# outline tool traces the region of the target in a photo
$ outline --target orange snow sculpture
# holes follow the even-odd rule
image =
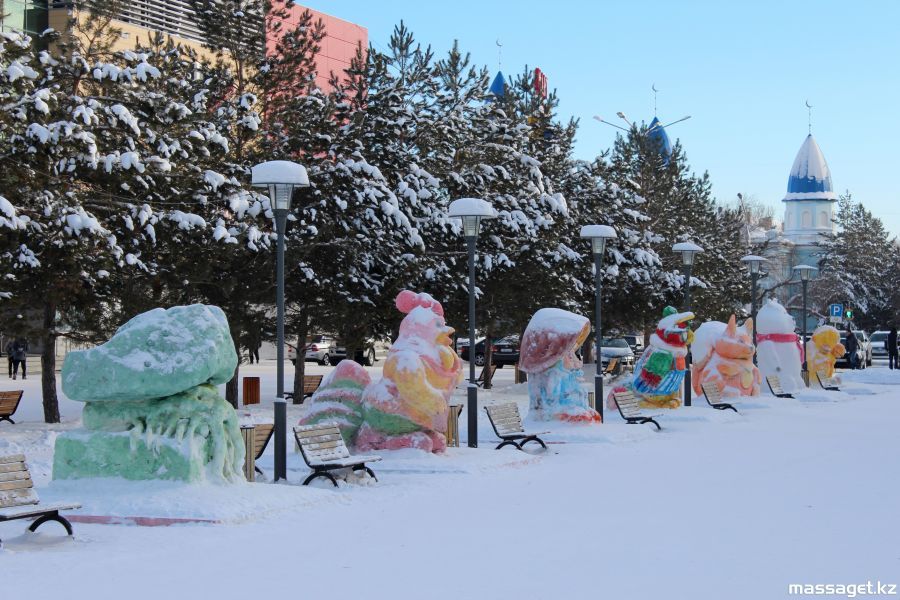
[[[692,386],[696,395],[702,394],[702,384],[710,382],[718,383],[725,396],[759,396],[761,379],[759,371],[753,363],[755,349],[752,342],[753,322],[749,317],[741,327],[737,327],[735,315],[732,315],[726,325],[719,322],[707,322],[700,326],[695,335],[694,349],[696,362],[692,366]]]

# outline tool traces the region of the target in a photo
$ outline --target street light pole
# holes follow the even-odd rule
[[[276,308],[277,334],[276,397],[274,401],[274,481],[286,480],[287,434],[286,402],[284,396],[284,323],[285,319],[284,298],[284,260],[286,224],[293,194],[296,188],[309,186],[308,176],[304,166],[288,161],[269,161],[255,165],[252,169],[252,186],[268,188],[272,211],[274,212],[277,237],[276,250]]]
[[[467,437],[467,445],[471,448],[477,448],[477,393],[475,356],[476,352],[475,323],[475,265],[476,235],[466,236],[468,252],[468,267],[469,275],[468,279],[469,307],[469,382],[467,389],[467,418],[468,422]]]
[[[690,296],[692,268],[696,254],[702,252],[703,248],[691,242],[687,241],[674,244],[672,248],[674,252],[681,254],[683,266],[685,267],[684,312],[690,312],[691,300]],[[692,358],[691,349],[691,345],[687,344],[685,362],[686,369],[684,381],[684,406],[689,407],[692,403],[692,387],[691,364]]]
[[[757,325],[756,321],[757,315],[757,285],[760,272],[760,265],[767,260],[763,257],[755,255],[747,255],[742,258],[741,261],[748,264],[751,277],[751,315],[754,325],[752,333],[752,341],[754,348],[753,363],[757,365],[757,356],[755,350],[757,342]]]
[[[590,241],[594,259],[595,281],[595,370],[594,387],[595,409],[603,421],[603,375],[601,371],[602,336],[602,268],[606,242],[617,237],[615,230],[611,226],[603,225],[586,225],[581,228],[580,237]]]
[[[806,350],[807,326],[807,299],[808,283],[813,270],[814,272],[818,268],[803,264],[795,266],[792,270],[798,273],[801,281],[802,289],[802,323],[801,328],[802,336],[803,360],[801,376],[808,388],[809,385],[808,358]]]
[[[476,240],[479,230],[481,220],[495,218],[497,214],[488,201],[475,198],[463,198],[452,201],[449,207],[449,217],[462,220],[463,232],[467,244],[468,258],[469,327],[469,382],[467,388],[467,445],[471,448],[477,448],[478,442],[478,409],[475,356],[476,345],[475,332],[475,298],[476,294],[475,279],[475,262]],[[490,339],[485,342],[490,344]],[[489,365],[484,366],[489,369]]]
[[[286,457],[287,453],[286,428],[286,401],[284,397],[284,317],[285,313],[284,304],[284,264],[285,234],[288,209],[275,208],[275,214],[277,242],[276,277],[277,281],[276,302],[277,335],[276,348],[277,352],[276,397],[274,403],[274,425],[275,429],[274,444],[274,480],[286,479]],[[277,434],[282,431],[282,435]]]
[[[688,407],[692,406],[692,374],[691,370],[692,358],[691,345],[687,344],[685,381],[684,394],[684,405]],[[691,304],[690,298],[692,263],[685,265],[686,271],[686,286],[684,298],[684,311],[689,313]]]

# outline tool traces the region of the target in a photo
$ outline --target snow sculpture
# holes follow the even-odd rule
[[[588,407],[587,393],[582,387],[582,362],[575,354],[590,334],[590,321],[584,317],[558,308],[543,308],[534,313],[521,340],[519,369],[529,374],[528,383],[530,402],[530,415],[537,420],[557,419],[575,422],[601,422],[600,414]]]
[[[691,312],[679,313],[675,308],[668,306],[663,310],[663,316],[649,342],[648,346],[635,366],[635,373],[632,381],[627,385],[614,388],[608,396],[608,404],[615,409],[613,392],[631,388],[639,398],[642,406],[656,408],[678,408],[681,403],[681,387],[686,371],[687,345],[693,342],[694,334],[687,326],[694,316]]]
[[[223,482],[243,480],[244,447],[235,410],[219,395],[215,385],[230,380],[237,364],[237,357],[225,315],[218,307],[198,305],[150,310],[135,317],[122,326],[107,343],[89,350],[69,352],[64,362],[62,374],[63,390],[70,399],[84,402],[83,428],[61,434],[56,440],[53,473],[54,480],[92,477],[122,477],[128,479],[164,479]]]
[[[352,361],[343,361],[312,398],[310,408],[300,424],[334,421],[339,424],[347,444],[359,450],[412,448],[441,453],[446,447],[445,436],[449,409],[448,402],[453,390],[463,378],[462,364],[452,347],[453,328],[445,325],[442,306],[426,293],[417,294],[407,290],[400,293],[396,300],[396,307],[406,315],[401,324],[398,338],[393,344],[385,361],[382,379],[369,383],[367,371]]]
[[[757,314],[757,361],[762,377],[777,376],[786,392],[804,387],[801,373],[803,352],[799,337],[795,332],[795,320],[777,300],[771,299],[764,304]]]
[[[806,350],[810,377],[817,377],[819,371],[823,371],[826,377],[834,377],[836,360],[846,354],[846,349],[840,342],[840,332],[834,327],[827,325],[822,325],[815,330],[807,343]]]
[[[694,393],[699,396],[702,392],[702,384],[712,382],[718,384],[722,390],[724,396],[759,396],[761,379],[759,371],[753,363],[754,347],[752,342],[753,320],[748,318],[741,327],[737,327],[735,315],[732,315],[727,324],[715,321],[703,323],[696,331],[692,347],[694,361],[692,365],[692,385]]]

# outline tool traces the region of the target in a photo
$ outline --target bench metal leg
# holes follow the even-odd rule
[[[15,423],[10,416],[0,416],[0,421],[1,423],[4,419],[12,424],[16,424]]]
[[[57,510],[53,512],[45,514],[36,519],[28,528],[29,531],[34,532],[43,524],[50,521],[54,521],[63,525],[69,535],[73,536],[73,530],[70,522],[59,514]]]
[[[516,441],[512,440],[504,440],[494,449],[498,450],[505,446],[510,445],[514,446],[515,448],[520,450],[522,449],[520,445]]]
[[[525,444],[534,441],[538,442],[546,451],[547,447],[543,441],[537,436],[529,436],[523,440],[519,445],[520,450],[524,449]]]
[[[739,412],[737,410],[733,405],[725,403],[720,404],[714,405],[714,407],[720,410],[724,410],[728,409],[732,410],[737,413]]]
[[[334,487],[338,487],[338,483],[332,474],[327,471],[321,470],[316,470],[305,479],[302,485],[307,485],[311,482],[318,477],[324,477],[330,480]]]
[[[371,476],[378,483],[378,479],[372,469],[367,466],[363,465],[358,465],[353,467],[353,471],[365,470],[369,476]]]
[[[651,418],[645,418],[642,423],[651,423],[656,426],[657,430],[660,431],[661,427],[655,419]]]

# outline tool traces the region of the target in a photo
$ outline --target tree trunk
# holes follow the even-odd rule
[[[308,327],[307,319],[304,315],[299,321],[296,349],[296,361],[294,370],[293,393],[293,404],[301,404],[303,401],[303,385],[305,373],[305,350]]]
[[[55,370],[56,365],[55,346],[56,337],[55,328],[56,306],[51,302],[45,302],[44,307],[42,337],[41,369],[42,397],[45,423],[60,423],[59,405],[57,394]]]
[[[241,350],[239,340],[240,336],[235,334],[238,332],[231,331],[238,359],[232,379],[227,382],[226,387],[226,400],[237,410],[239,407],[239,379]]]

